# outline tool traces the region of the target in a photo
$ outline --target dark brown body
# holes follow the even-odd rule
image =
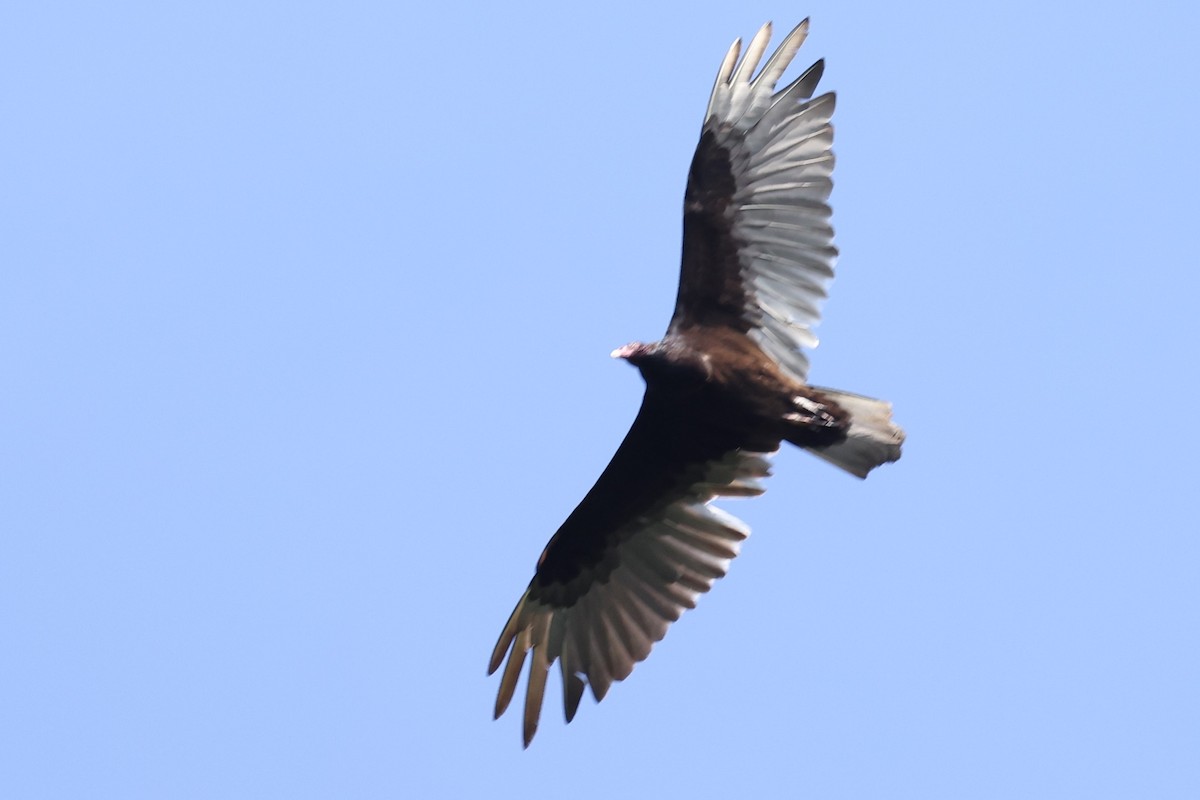
[[[829,397],[789,377],[745,335],[727,328],[697,327],[669,334],[657,343],[628,345],[613,353],[638,367],[646,382],[646,393],[637,419],[600,479],[548,543],[539,561],[534,584],[546,600],[565,601],[581,588],[574,585],[582,574],[593,580],[614,565],[613,531],[634,531],[639,518],[656,512],[660,505],[677,496],[677,488],[695,483],[707,463],[733,450],[771,453],[784,441],[806,448],[822,448],[845,440],[850,417]],[[605,501],[611,497],[621,497],[620,504]]]
[[[670,395],[679,408],[690,408],[696,416],[697,435],[713,430],[724,431],[737,440],[736,448],[760,452],[771,452],[784,440],[805,448],[827,446],[843,440],[850,420],[831,398],[789,376],[743,333],[722,327],[693,327],[668,335],[655,344],[633,346],[625,357],[640,369],[647,384],[647,391]],[[797,397],[810,402],[797,404]]]

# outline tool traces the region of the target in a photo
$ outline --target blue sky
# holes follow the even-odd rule
[[[511,797],[569,789],[572,797],[744,795],[835,798],[1200,797],[1200,539],[1197,535],[1197,203],[1196,10],[1177,4],[812,3],[439,4],[86,4],[8,3],[0,13],[0,627],[0,795],[13,798]],[[662,334],[674,301],[683,182],[714,73],[729,42],[773,18],[779,34],[807,15],[814,24],[797,66],[827,58],[823,88],[838,90],[834,220],[842,256],[813,359],[812,381],[891,399],[909,436],[903,460],[859,482],[800,452],[781,453],[765,497],[724,504],[755,529],[732,571],[606,699],[563,726],[555,679],[537,740],[523,753],[515,714],[493,723],[486,658],[545,541],[598,475],[637,410],[641,379],[607,355],[617,345]]]

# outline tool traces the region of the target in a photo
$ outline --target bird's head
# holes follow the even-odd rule
[[[669,336],[652,343],[633,342],[611,351],[611,357],[623,359],[637,367],[644,377],[671,380],[678,386],[709,381],[713,378],[710,355],[689,346],[688,342],[678,337]]]
[[[656,353],[656,346],[652,344],[648,344],[640,342],[632,342],[612,351],[610,354],[612,358],[617,358],[624,359],[636,366],[644,363]]]

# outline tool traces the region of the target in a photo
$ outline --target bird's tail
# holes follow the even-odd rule
[[[835,444],[821,447],[807,446],[807,450],[817,456],[860,478],[865,478],[872,469],[882,464],[899,460],[901,453],[901,446],[905,437],[903,430],[891,421],[891,403],[841,391],[818,387],[812,387],[835,402],[851,416],[850,425],[844,440]]]

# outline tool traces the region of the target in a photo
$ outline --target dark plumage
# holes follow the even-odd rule
[[[532,661],[525,705],[524,740],[527,747],[536,730],[549,667],[557,660],[562,668],[567,721],[574,717],[586,683],[599,702],[614,681],[623,680],[665,634],[668,626],[723,574],[749,531],[742,522],[708,504],[717,496],[757,496],[770,469],[766,458],[785,441],[806,449],[857,476],[899,458],[903,432],[891,422],[888,403],[805,384],[808,362],[801,348],[816,346],[812,333],[836,257],[827,199],[831,190],[833,93],[810,99],[824,67],[820,60],[778,94],[773,88],[806,36],[807,20],[793,30],[752,80],[770,37],[769,23],[758,32],[739,63],[740,40],[734,43],[720,68],[691,167],[685,196],[682,267],[675,311],[664,339],[651,344],[631,343],[612,353],[639,368],[647,387],[638,417],[601,477],[546,545],[533,578],[497,641],[488,671],[495,672],[508,654],[495,711],[497,717],[509,706],[526,657]]]

